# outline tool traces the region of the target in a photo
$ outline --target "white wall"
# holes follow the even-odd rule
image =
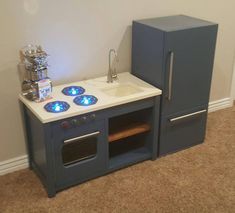
[[[101,0],[97,1],[91,0],[69,0],[65,1],[59,0],[0,0],[0,69],[0,96],[1,100],[0,109],[0,115],[1,119],[0,128],[0,162],[15,157],[25,154],[25,143],[17,97],[20,90],[20,84],[17,71],[17,64],[19,60],[18,52],[21,47],[29,43],[40,44],[51,54],[49,75],[55,84],[63,83],[102,75],[106,73],[108,68],[108,49],[113,48],[118,49],[120,62],[119,71],[130,71],[131,30],[130,26],[133,19],[139,19],[151,17],[180,14],[185,14],[219,23],[219,28],[211,95],[211,100],[218,100],[229,96],[232,73],[233,61],[233,56],[235,44],[235,30],[234,25],[235,15],[234,11],[235,5],[234,1],[228,0],[225,2],[217,0],[199,0],[195,1],[185,0],[180,0],[176,1],[172,0]]]

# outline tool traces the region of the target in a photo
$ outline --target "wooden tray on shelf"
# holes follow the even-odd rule
[[[111,130],[110,131],[108,138],[109,143],[110,142],[113,142],[123,138],[129,137],[138,134],[146,132],[150,130],[150,125],[146,123],[142,123],[136,122],[137,123],[132,123],[127,125],[119,126],[116,127]]]

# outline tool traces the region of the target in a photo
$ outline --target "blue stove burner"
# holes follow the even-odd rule
[[[86,90],[82,87],[78,86],[68,86],[70,87],[65,87],[62,91],[63,94],[69,96],[75,96],[83,94],[85,91]]]
[[[70,107],[70,106],[67,102],[61,101],[53,101],[55,102],[50,102],[45,105],[44,108],[47,112],[56,113],[67,111]]]
[[[95,96],[89,95],[81,95],[76,97],[75,97],[73,101],[74,101],[75,104],[83,106],[87,106],[96,104],[98,100]]]

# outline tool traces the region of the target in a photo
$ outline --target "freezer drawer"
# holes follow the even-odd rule
[[[163,116],[161,122],[160,138],[159,151],[159,155],[163,155],[177,151],[203,142],[205,135],[206,124],[207,112],[207,108],[202,108],[185,113],[179,114],[172,116]]]

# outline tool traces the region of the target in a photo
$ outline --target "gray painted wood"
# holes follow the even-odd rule
[[[94,174],[105,171],[105,162],[107,154],[106,150],[107,143],[104,138],[104,120],[99,121],[95,121],[82,125],[78,128],[74,128],[67,130],[62,130],[58,122],[55,123],[52,128],[53,134],[54,153],[53,154],[55,158],[56,164],[55,163],[56,171],[56,184],[58,187],[67,186],[72,182],[76,181],[80,182]],[[101,132],[97,137],[97,153],[95,157],[82,161],[76,163],[68,166],[64,166],[62,158],[62,147],[65,140],[96,132],[97,131]]]
[[[185,115],[205,109],[204,107],[200,107],[188,110],[187,110],[182,113],[176,113],[170,116],[162,116],[161,123],[161,130],[159,148],[159,155],[163,155],[175,152],[201,143],[204,141],[205,135],[206,126],[207,112],[188,117],[172,122],[169,120],[172,118],[176,118],[180,116]]]
[[[24,105],[24,111],[26,112],[24,115],[26,121],[25,125],[26,129],[26,133],[28,137],[27,143],[30,148],[28,151],[30,156],[29,161],[30,166],[35,172],[38,176],[45,187],[47,189],[48,197],[54,197],[56,192],[55,179],[55,159],[53,154],[53,150],[52,135],[50,131],[50,124],[42,124],[34,114]]]
[[[216,38],[217,25],[211,26],[171,32],[165,35],[165,45],[164,54],[167,62],[165,76],[165,83],[163,88],[167,97],[169,93],[168,89],[169,79],[169,52],[174,51],[174,59],[172,77],[172,88],[171,90],[172,96],[169,102],[166,97],[163,102],[162,111],[163,115],[167,115],[195,107],[204,105],[208,105],[209,98],[214,55]]]
[[[138,77],[159,88],[163,87],[164,78],[164,74],[163,70],[165,69],[163,50],[164,46],[164,33],[157,29],[152,28],[146,25],[141,24],[137,22],[133,22],[132,33],[132,73]]]
[[[190,137],[182,128],[169,128],[168,119],[174,115],[179,116],[194,112],[199,108],[207,109],[208,106],[215,48],[218,25],[210,22],[186,16],[181,15],[175,16],[147,19],[133,22],[132,37],[132,73],[155,86],[159,87],[162,91],[161,110],[160,115],[161,119],[160,130],[160,134],[159,155],[163,155],[189,146],[195,144],[194,136]],[[202,142],[206,123],[206,119],[199,121],[193,119],[186,124],[196,131],[200,133],[200,142]],[[174,55],[171,90],[169,92],[170,55],[172,51]],[[178,130],[178,134],[173,134],[173,132]],[[171,98],[169,101],[169,95],[171,91]],[[183,137],[185,133],[188,137]]]
[[[32,168],[38,176],[45,187],[49,197],[55,196],[57,192],[73,185],[78,184],[91,179],[142,161],[149,159],[155,159],[157,154],[157,134],[159,123],[159,113],[160,97],[154,97],[134,102],[87,114],[73,117],[45,124],[41,123],[27,107],[23,104],[26,132],[28,140],[27,142],[29,146],[29,160]],[[151,124],[152,127],[150,132],[146,133],[145,137],[140,136],[139,142],[143,137],[144,146],[139,149],[133,150],[122,155],[111,158],[109,155],[109,145],[108,141],[109,121],[112,118],[116,116],[125,116],[132,112],[138,111],[147,109],[148,114],[145,119]],[[98,138],[98,148],[97,155],[93,158],[78,162],[72,165],[65,167],[62,162],[61,152],[64,140],[94,132],[96,131],[100,131]],[[80,126],[66,130],[64,130],[59,126],[64,120],[70,121],[74,118],[80,119],[83,116],[88,116],[93,113],[95,113],[97,119],[88,121]]]
[[[184,15],[173,15],[175,16],[170,16],[154,18],[139,20],[137,22],[153,28],[155,28],[164,32],[168,32],[184,30],[186,29],[186,30],[194,28],[206,27],[215,25],[217,24],[208,21],[197,18],[192,17]]]

